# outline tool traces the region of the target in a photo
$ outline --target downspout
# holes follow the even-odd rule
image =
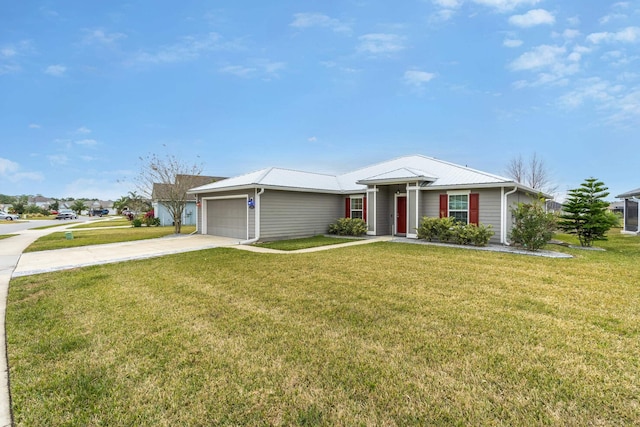
[[[261,188],[256,194],[255,207],[255,214],[254,218],[255,224],[255,238],[239,242],[240,244],[245,245],[252,244],[256,242],[260,239],[260,208],[261,210],[260,196],[265,192],[265,188]]]
[[[502,213],[501,236],[501,243],[505,245],[510,245],[507,239],[507,214],[508,200],[508,196],[515,193],[518,189],[517,184],[512,190],[504,194],[502,200]],[[502,187],[502,191],[504,191],[504,187]]]

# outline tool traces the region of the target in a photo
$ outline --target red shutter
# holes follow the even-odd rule
[[[345,200],[345,218],[350,218],[351,214],[350,203],[350,199],[348,196]]]
[[[367,219],[367,200],[366,196],[364,197],[363,198],[363,220],[366,221]]]
[[[479,225],[479,194],[475,193],[469,194],[469,223]]]
[[[446,194],[440,194],[440,218],[443,218],[448,217],[448,195]]]

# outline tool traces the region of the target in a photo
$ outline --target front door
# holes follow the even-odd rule
[[[396,203],[396,234],[406,234],[406,196],[398,196]]]

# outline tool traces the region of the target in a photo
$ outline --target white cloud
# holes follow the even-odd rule
[[[443,7],[441,8],[454,9],[459,8],[462,4],[462,0],[433,0],[433,3],[438,6]]]
[[[604,25],[610,23],[611,21],[618,20],[623,20],[627,18],[627,15],[623,14],[616,13],[612,13],[604,16],[599,19],[599,24]]]
[[[555,17],[549,12],[543,9],[535,9],[527,12],[527,13],[520,15],[514,15],[510,17],[508,21],[512,25],[520,27],[526,28],[538,25],[550,25],[555,23]]]
[[[82,139],[74,142],[78,145],[90,146],[94,146],[98,144],[98,142],[94,139]]]
[[[107,33],[101,29],[94,29],[92,30],[85,30],[85,36],[83,40],[84,44],[94,44],[111,45],[115,43],[116,41],[127,37],[125,33]]]
[[[514,39],[505,39],[503,42],[503,46],[513,48],[521,46],[523,43],[523,41],[522,40]]]
[[[513,71],[533,71],[537,73],[536,78],[532,81],[520,80],[513,85],[517,88],[531,86],[550,85],[565,85],[569,82],[567,77],[577,73],[580,69],[581,51],[578,49],[566,55],[566,48],[560,46],[540,45],[523,54],[511,63],[508,67]]]
[[[344,23],[339,20],[320,13],[294,13],[294,20],[289,25],[295,28],[304,28],[319,27],[328,28],[335,32],[351,32],[351,28],[348,24]]]
[[[15,56],[17,52],[16,51],[13,47],[4,47],[0,49],[0,55],[5,58],[9,58]]]
[[[61,65],[57,64],[59,65],[51,65],[46,68],[44,72],[47,74],[57,77],[60,77],[64,75],[67,69],[65,66]]]
[[[403,79],[405,83],[411,86],[418,88],[423,88],[425,84],[426,84],[436,77],[436,74],[423,71],[415,70],[409,70],[404,73]]]
[[[564,38],[569,39],[573,39],[579,36],[580,35],[580,31],[579,30],[571,29],[566,29],[562,34]]]
[[[587,37],[587,40],[595,44],[603,43],[608,42],[613,42],[634,43],[640,41],[640,27],[629,27],[617,32],[601,32],[589,34]]]
[[[286,68],[286,63],[261,59],[262,60],[253,60],[251,65],[248,66],[244,65],[230,65],[224,66],[218,69],[220,73],[233,75],[237,77],[246,78],[258,78],[269,79],[278,77],[280,72]]]
[[[247,78],[257,71],[257,69],[253,67],[248,67],[236,65],[230,65],[221,67],[218,71],[224,74],[230,74],[239,77]]]
[[[8,159],[0,158],[0,179],[14,183],[26,180],[38,181],[42,181],[43,177],[41,173],[37,172],[21,172],[19,164]]]
[[[11,173],[17,172],[19,168],[19,164],[8,159],[5,159],[0,157],[0,176],[6,176]]]
[[[540,0],[472,0],[474,3],[490,7],[495,9],[500,12],[508,12],[520,7],[530,5],[534,5],[540,2]]]
[[[32,129],[37,129],[41,128],[41,125],[34,123],[30,123],[28,127]]]
[[[88,134],[92,132],[91,130],[83,126],[79,128],[76,131],[77,134]]]
[[[307,140],[312,143],[317,142],[318,138],[314,136],[310,137]]]
[[[189,61],[196,59],[209,52],[224,50],[236,50],[239,46],[232,42],[225,42],[219,34],[211,32],[203,36],[191,36],[183,37],[180,42],[163,47],[154,53],[142,52],[136,56],[135,60],[139,62],[156,63],[168,63]]]
[[[51,165],[57,166],[61,165],[65,165],[68,164],[69,158],[65,155],[60,154],[58,155],[48,155],[47,157]]]
[[[566,48],[558,46],[542,45],[536,47],[520,56],[510,64],[510,68],[517,71],[524,70],[533,70],[552,66],[560,61],[564,53],[566,52]]]
[[[394,53],[405,49],[404,42],[404,38],[396,34],[380,33],[371,33],[359,37],[360,43],[357,48],[359,52],[369,53],[375,55],[381,55]]]
[[[96,197],[105,200],[115,200],[124,195],[128,194],[135,184],[130,182],[125,182],[115,179],[79,178],[65,186],[63,194],[72,194],[77,198],[92,198]]]

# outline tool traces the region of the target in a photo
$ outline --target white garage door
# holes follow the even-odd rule
[[[247,213],[247,202],[245,198],[240,198],[236,199],[229,199],[211,200],[207,201],[207,234],[242,239],[247,239],[247,226],[248,222]]]

